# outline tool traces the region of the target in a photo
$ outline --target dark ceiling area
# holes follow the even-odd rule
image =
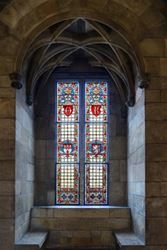
[[[8,4],[13,0],[0,0],[0,11]]]

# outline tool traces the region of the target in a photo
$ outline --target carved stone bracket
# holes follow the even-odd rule
[[[9,75],[11,81],[11,85],[12,87],[17,89],[21,89],[23,85],[22,82],[22,78],[20,74],[16,72],[14,72]]]
[[[27,105],[31,106],[33,103],[33,99],[31,95],[27,95],[27,97],[26,101]]]
[[[135,96],[131,96],[128,98],[128,102],[127,100],[126,104],[128,107],[133,107],[135,103]]]
[[[141,77],[137,79],[138,83],[138,87],[142,89],[145,88],[147,88],[149,85],[150,77],[149,79],[149,74],[145,74],[144,77]]]

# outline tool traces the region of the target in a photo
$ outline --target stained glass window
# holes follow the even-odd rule
[[[78,156],[79,132],[78,127],[79,129],[79,118],[78,114],[79,104],[78,106],[79,100],[79,84],[76,82],[57,82],[57,105],[58,103],[57,112],[57,162],[56,181],[57,185],[56,192],[56,196],[57,204],[62,204],[66,205],[77,204],[79,203],[79,160]]]
[[[107,204],[107,164],[86,164],[85,167],[86,178],[85,179],[85,203],[91,205],[91,204],[98,205]]]
[[[108,170],[107,159],[107,83],[103,82],[87,82],[86,85],[85,97],[86,101],[86,116],[85,114],[86,122],[86,152],[85,159],[86,157],[85,172],[85,204],[107,204],[107,174]]]
[[[83,94],[81,99],[85,101],[79,105],[79,84],[82,93],[84,93],[84,85],[77,82],[63,82],[65,81],[57,83],[57,132],[57,137],[56,141],[57,149],[56,180],[56,203],[60,205],[76,205],[80,203],[79,199],[80,195],[80,188],[85,190],[84,201],[86,205],[102,205],[107,204],[107,177],[108,173],[107,154],[107,148],[108,112],[107,102],[108,104],[107,83],[105,82],[98,82],[94,81],[85,83],[85,95]],[[81,124],[79,122],[81,117],[85,117],[85,122]],[[80,150],[78,145],[83,145],[84,142],[85,148],[81,146]],[[79,180],[81,178],[85,178],[84,182]],[[81,174],[80,171],[80,164],[81,166]],[[83,108],[85,102],[85,109]]]

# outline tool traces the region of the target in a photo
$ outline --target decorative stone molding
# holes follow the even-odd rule
[[[22,82],[22,78],[20,74],[16,72],[14,72],[9,75],[11,81],[11,85],[12,87],[17,89],[21,89],[23,85]]]

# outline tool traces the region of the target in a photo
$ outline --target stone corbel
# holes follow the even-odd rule
[[[127,107],[133,107],[135,103],[135,96],[130,96],[127,101],[126,104]]]
[[[9,75],[11,82],[11,86],[16,89],[21,89],[23,85],[22,82],[22,78],[20,74],[16,72],[14,72],[10,74]]]
[[[149,74],[146,74],[142,77],[138,77],[137,79],[138,87],[142,89],[144,88],[148,88],[150,79]]]
[[[33,100],[32,95],[27,95],[27,97],[26,101],[27,105],[31,106],[33,104]]]

